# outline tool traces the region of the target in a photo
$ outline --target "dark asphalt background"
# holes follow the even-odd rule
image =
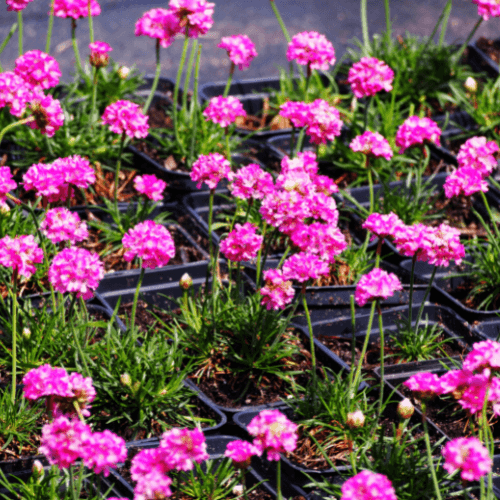
[[[249,69],[242,71],[236,70],[235,78],[241,79],[277,75],[279,66],[287,66],[286,53],[287,44],[271,9],[269,0],[215,0],[214,24],[210,32],[200,39],[203,43],[200,71],[200,83],[227,79],[229,61],[225,50],[216,47],[222,37],[242,33],[247,34],[255,44],[259,55],[254,59]],[[107,42],[113,47],[112,57],[121,64],[129,66],[135,65],[138,69],[147,73],[153,73],[155,68],[154,41],[147,37],[134,37],[135,21],[148,9],[168,6],[168,1],[118,0],[99,0],[102,10],[101,16],[94,17],[95,39]],[[324,34],[334,44],[338,60],[354,36],[361,39],[360,0],[275,0],[291,35],[303,31],[315,30]],[[402,34],[406,31],[423,36],[429,35],[447,0],[391,0],[391,15],[394,33]],[[23,11],[24,27],[24,50],[39,49],[44,51],[48,22],[49,0],[35,0]],[[476,5],[470,0],[454,0],[446,38],[447,43],[456,43],[464,40],[478,18]],[[51,49],[51,54],[58,60],[65,80],[69,80],[74,62],[70,36],[70,19],[55,18]],[[180,57],[183,40],[177,39],[168,49],[161,49],[162,75],[174,79]],[[370,33],[380,32],[385,26],[383,0],[368,0],[368,12]],[[4,38],[18,15],[14,12],[8,12],[4,1],[0,0],[0,42]],[[78,21],[77,35],[82,60],[87,60],[89,39],[87,18]],[[17,33],[0,57],[4,70],[12,69],[17,55]],[[475,38],[482,35],[492,38],[500,36],[500,18],[493,18],[482,23]]]

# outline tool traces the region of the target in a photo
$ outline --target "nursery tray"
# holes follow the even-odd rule
[[[486,71],[489,77],[494,78],[498,77],[499,73],[499,66],[498,62],[496,62],[483,50],[478,46],[479,39],[469,45],[469,48],[472,62],[476,71]],[[493,40],[493,45],[500,50],[500,39]]]

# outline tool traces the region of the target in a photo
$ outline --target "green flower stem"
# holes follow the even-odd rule
[[[410,279],[409,302],[409,306],[408,325],[409,329],[411,329],[412,321],[412,308],[413,304],[414,284],[415,266],[416,264],[417,254],[414,254],[412,258],[412,263]]]
[[[69,309],[68,316],[68,322],[70,323],[73,334],[77,348],[80,358],[85,370],[86,377],[90,377],[91,375],[79,340],[74,325],[74,308],[76,301],[77,296],[76,293],[73,293]]]
[[[462,45],[458,51],[453,57],[453,62],[457,64],[459,61],[464,51],[468,45],[470,41],[483,21],[483,18],[480,16],[478,20],[469,34],[467,38]]]
[[[305,133],[305,128],[302,128],[300,131],[299,136],[297,142],[296,148],[296,152],[297,154],[300,150],[301,153],[303,148],[303,144]]]
[[[7,36],[4,40],[0,45],[0,54],[1,54],[14,34],[18,26],[18,23],[14,23],[11,28]],[[0,72],[3,72],[3,68],[0,64]]]
[[[184,82],[184,87],[185,91],[183,92],[182,99],[182,110],[183,114],[187,113],[187,103],[188,93],[187,89],[188,89],[190,85],[192,69],[194,65],[195,57],[197,52],[197,48],[198,42],[195,40],[192,45],[191,51],[187,66],[186,71]]]
[[[444,40],[446,33],[449,17],[451,12],[452,4],[452,0],[448,0],[448,1],[441,15],[443,18],[443,22],[441,30],[439,39],[438,46],[441,47],[443,46]]]
[[[91,0],[88,0],[88,11],[89,31],[89,35],[90,43],[94,43],[94,38],[93,21],[91,13]]]
[[[118,191],[119,175],[121,167],[121,159],[124,145],[125,137],[125,130],[121,136],[119,152],[118,159],[115,172],[114,189],[114,203],[115,213],[118,213],[118,201],[117,199],[118,195]]]
[[[77,24],[75,19],[71,19],[71,34],[72,44],[75,56],[75,63],[77,74],[82,75],[83,75],[83,71],[78,47],[76,37],[76,30]]]
[[[384,357],[385,341],[384,337],[383,324],[382,311],[380,305],[380,299],[376,299],[376,304],[378,316],[378,320],[380,336],[380,388],[379,411],[379,416],[381,416],[383,407],[384,383]]]
[[[480,191],[484,205],[485,205],[487,212],[496,235],[497,239],[500,240],[500,231],[491,211],[491,209],[486,196],[484,192]]]
[[[201,44],[198,44],[198,49],[195,66],[195,71],[193,93],[193,98],[191,102],[191,108],[190,112],[191,116],[191,122],[192,132],[190,150],[188,160],[188,166],[191,167],[194,159],[194,153],[196,142],[196,137],[198,121],[198,101],[197,97],[198,93],[199,75],[199,70],[201,54],[202,46]]]
[[[351,389],[353,378],[354,372],[353,368],[355,365],[356,341],[356,330],[355,323],[356,325],[355,312],[355,299],[354,295],[351,295],[350,298],[351,322],[352,337],[351,350],[351,369],[349,375],[349,386]],[[352,399],[349,399],[349,406],[348,411],[351,411],[350,404]]]
[[[247,470],[245,469],[241,469],[240,472],[240,480],[241,484],[243,487],[243,492],[244,500],[248,500],[247,488],[246,479],[246,474]]]
[[[256,285],[258,289],[260,287],[261,273],[261,266],[262,248],[262,244],[258,251],[256,267]],[[263,241],[265,241],[265,238],[267,230],[267,224],[268,223],[264,222],[262,231]]]
[[[295,146],[295,139],[296,129],[294,125],[292,124],[291,140],[290,147],[290,158],[292,159],[294,158]]]
[[[309,62],[307,63],[306,82],[305,93],[304,98],[304,100],[307,104],[308,100],[308,93],[310,85],[311,78],[312,72],[311,67],[311,63]]]
[[[383,238],[379,237],[378,239],[376,251],[376,255],[375,268],[378,268],[380,264],[382,247],[383,243]]]
[[[90,118],[89,123],[89,129],[92,129],[93,125],[95,121],[96,113],[97,91],[98,81],[99,69],[101,68],[95,67],[93,69],[93,78],[92,101],[92,105]]]
[[[368,172],[369,194],[370,200],[370,214],[372,214],[374,210],[374,186],[373,181],[372,172],[368,165],[368,158],[367,156],[366,163],[366,164]]]
[[[361,0],[360,4],[361,12],[362,35],[363,41],[363,48],[364,56],[369,56],[370,50],[370,43],[368,27],[367,14],[367,0]]]
[[[430,442],[428,429],[426,417],[426,404],[423,400],[421,403],[422,411],[422,421],[424,429],[424,435],[427,453],[427,456],[433,482],[437,499],[438,500],[442,500],[441,494],[432,458],[432,452]]]
[[[372,104],[373,98],[372,96],[371,96],[367,98],[367,102],[365,103],[364,112],[364,119],[363,130],[364,132],[367,131],[368,127],[368,117],[370,109]]]
[[[227,160],[228,160],[231,165],[231,158],[230,143],[229,139],[230,139],[229,127],[226,127],[224,133],[225,137],[226,153]]]
[[[141,265],[141,272],[139,278],[134,295],[134,299],[132,309],[130,329],[133,333],[135,326],[135,322],[137,305],[140,291],[142,284],[145,272],[145,267],[142,266],[142,260],[140,261]]]
[[[151,89],[150,93],[142,110],[143,114],[147,114],[159,81],[161,71],[160,56],[160,41],[161,40],[157,39],[156,44],[156,66],[155,75]],[[176,109],[176,107],[174,104],[173,108]],[[178,86],[176,83],[176,85],[178,91]]]
[[[70,486],[72,498],[74,500],[78,500],[79,494],[78,496],[76,490],[75,486],[74,477],[73,465],[70,465],[69,470],[70,482]]]
[[[174,132],[176,143],[180,146],[181,150],[181,154],[184,155],[184,147],[181,143],[179,138],[178,123],[178,111],[177,109],[180,81],[185,63],[189,42],[189,37],[187,33],[187,27],[180,61],[175,84],[173,100],[173,104],[172,108],[173,112],[172,116],[173,120]]]
[[[281,491],[281,460],[278,460],[277,467],[276,483],[277,489],[277,500],[283,500],[282,494]]]
[[[11,400],[13,404],[15,403],[16,393],[16,386],[17,364],[17,296],[18,276],[18,272],[15,268],[12,277],[12,282],[13,286],[12,293],[12,357],[12,377]]]
[[[19,55],[20,56],[22,56],[24,52],[23,49],[23,28],[22,11],[18,11],[18,24],[19,28],[18,35]]]
[[[212,227],[213,221],[213,203],[214,199],[215,189],[210,189],[209,200],[208,228],[209,238],[208,236],[209,250],[210,262],[210,266],[213,270],[215,274],[215,270],[213,254]],[[214,278],[215,280],[215,275]]]
[[[316,382],[317,378],[316,369],[316,361],[314,343],[314,337],[312,325],[310,315],[307,304],[306,295],[306,283],[303,283],[301,292],[303,305],[306,316],[308,327],[310,340],[311,360],[311,374],[313,382],[313,387],[316,388]]]
[[[361,370],[364,358],[366,354],[372,327],[376,305],[376,302],[374,301],[371,308],[365,339],[360,358],[357,366],[354,380],[353,385],[350,389],[351,394],[357,392]]]
[[[228,78],[225,89],[223,95],[223,97],[227,97],[229,92],[233,77],[235,69],[235,65],[232,61],[231,64],[228,77]]]
[[[391,38],[392,34],[391,31],[390,8],[389,4],[389,0],[384,0],[385,19],[386,23],[386,29],[385,33],[386,43],[388,47],[392,39]]]
[[[7,132],[8,132],[12,129],[20,125],[26,124],[35,120],[34,116],[30,116],[28,117],[23,119],[16,122],[10,124],[0,131],[0,145],[2,142],[3,138]]]
[[[54,6],[55,0],[51,0],[51,4],[49,16],[49,23],[48,27],[46,45],[45,51],[48,55],[50,53],[50,49],[51,41],[53,26],[54,10]]]
[[[421,320],[426,301],[432,287],[432,286],[437,269],[437,266],[434,266],[433,272],[432,272],[430,280],[426,290],[420,307],[417,316],[415,330],[415,335],[417,335],[418,330]]]
[[[291,38],[289,34],[282,18],[276,5],[275,4],[274,0],[270,0],[271,6],[272,9],[277,19],[283,33],[288,44],[291,42]]]

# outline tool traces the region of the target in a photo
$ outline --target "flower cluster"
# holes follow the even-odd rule
[[[361,307],[365,305],[369,301],[380,299],[386,299],[394,295],[395,291],[401,291],[402,287],[401,282],[395,274],[387,272],[378,268],[374,268],[373,270],[361,277],[356,287],[355,294],[356,303]]]
[[[169,8],[178,18],[182,29],[186,30],[187,35],[191,38],[196,38],[207,33],[213,25],[213,21],[214,3],[208,2],[205,0],[170,0]]]
[[[18,12],[24,10],[27,6],[29,2],[34,1],[32,0],[6,0],[6,2],[8,6],[7,10],[10,11],[16,11]]]
[[[382,90],[388,92],[392,90],[392,84],[394,77],[394,72],[385,62],[373,57],[362,57],[359,62],[355,63],[349,70],[348,79],[352,92],[358,99],[375,95]]]
[[[256,234],[257,228],[254,224],[248,222],[244,224],[236,224],[234,229],[228,235],[225,239],[220,242],[220,250],[225,257],[230,260],[236,262],[240,262],[244,260],[251,260],[255,258],[262,245],[263,240],[263,236]]]
[[[144,195],[151,200],[156,201],[161,201],[163,197],[162,194],[167,187],[167,183],[163,180],[159,179],[154,175],[145,174],[142,176],[136,176],[134,179],[134,187],[139,193]]]
[[[376,212],[369,215],[363,224],[362,227],[366,229],[372,233],[372,240],[389,236],[393,234],[395,228],[400,226],[403,224],[397,215],[392,212],[388,214],[381,214]]]
[[[360,135],[356,136],[351,142],[349,146],[354,152],[361,152],[367,156],[382,157],[389,161],[393,156],[393,152],[388,141],[380,133],[376,132],[367,131]]]
[[[469,481],[476,481],[491,471],[492,467],[492,460],[486,447],[475,437],[469,438],[457,438],[447,443],[442,451],[445,462],[443,466],[450,474],[456,470],[460,470],[462,480]]]
[[[59,100],[55,99],[50,95],[45,95],[42,90],[37,88],[32,93],[29,99],[28,108],[34,120],[27,123],[33,129],[39,129],[41,133],[47,135],[47,137],[53,137],[56,132],[64,124],[64,113]]]
[[[227,127],[236,121],[237,117],[245,117],[247,114],[242,105],[240,100],[233,96],[226,97],[218,96],[211,99],[207,107],[203,112],[206,121],[210,120],[214,123],[218,124],[223,128]]]
[[[53,57],[39,50],[31,50],[16,59],[14,72],[33,87],[39,87],[43,89],[48,89],[56,86],[59,82],[61,75],[59,65]]]
[[[89,236],[86,222],[81,221],[77,213],[74,213],[64,207],[49,209],[45,214],[45,217],[40,226],[43,233],[54,243],[58,243],[64,241],[68,241],[72,244],[77,242],[86,240]]]
[[[282,309],[293,300],[295,293],[291,281],[286,279],[281,270],[271,269],[263,272],[263,277],[266,284],[259,291],[263,297],[262,304],[265,305],[268,310],[273,309],[275,310]]]
[[[54,0],[54,14],[56,17],[77,19],[81,18],[88,17],[88,6],[89,0]],[[90,0],[91,16],[98,16],[101,12],[101,8],[97,0]]]
[[[7,166],[0,166],[0,204],[4,203],[6,199],[6,196],[9,192],[17,187],[17,183],[13,179],[11,169]]]
[[[147,36],[160,40],[160,45],[165,48],[166,48],[172,44],[177,34],[181,32],[181,26],[178,17],[171,10],[163,8],[156,8],[148,11],[135,23],[135,36]]]
[[[262,453],[260,449],[250,443],[246,441],[240,440],[236,440],[228,443],[224,456],[231,458],[234,467],[240,469],[247,469],[250,465],[252,456],[260,456]]]
[[[395,140],[396,146],[400,148],[399,153],[401,154],[410,147],[423,144],[427,141],[439,145],[439,141],[441,134],[441,130],[434,121],[426,117],[421,118],[417,116],[411,116],[398,128]]]
[[[43,260],[43,252],[36,243],[33,235],[23,235],[12,238],[8,234],[0,239],[0,265],[7,267],[11,267],[13,271],[29,279],[36,272],[36,268],[34,264],[40,264]]]
[[[203,182],[207,184],[210,189],[215,189],[218,183],[224,178],[228,178],[231,171],[231,167],[229,161],[224,156],[219,153],[211,153],[207,155],[202,155],[192,164],[191,179],[192,181],[197,182],[197,188],[200,189]]]
[[[109,125],[111,131],[118,134],[125,134],[131,138],[145,138],[148,134],[149,127],[148,122],[149,117],[144,115],[139,105],[127,100],[119,100],[107,106],[102,117],[102,123]]]
[[[317,279],[321,276],[329,275],[330,269],[328,263],[323,260],[318,256],[307,252],[299,252],[286,259],[283,265],[283,275],[286,280],[295,280],[302,283],[312,279]]]
[[[457,169],[447,177],[443,187],[447,198],[450,198],[461,195],[469,196],[477,192],[488,192],[488,184],[479,171],[472,167],[465,166]]]
[[[274,188],[272,175],[266,172],[257,164],[250,164],[241,168],[235,173],[231,172],[228,176],[230,183],[229,188],[233,196],[243,199],[259,199],[261,200],[273,192]]]
[[[497,0],[472,0],[472,2],[478,6],[478,15],[483,17],[484,20],[488,20],[491,17],[500,17],[500,5]]]
[[[296,60],[298,64],[307,65],[312,69],[317,69],[327,71],[331,65],[335,64],[336,59],[333,45],[327,40],[325,36],[314,31],[309,32],[303,32],[299,33],[292,38],[288,46],[286,54],[288,61]]]
[[[9,70],[8,72],[0,73],[0,108],[8,106],[11,114],[19,118],[21,118],[31,97],[31,86],[21,77]]]
[[[89,44],[89,48],[91,52],[89,57],[89,61],[91,65],[97,68],[106,67],[109,63],[109,52],[113,50],[110,45],[104,42],[100,41],[96,41]]]
[[[234,65],[238,65],[238,69],[242,70],[249,67],[250,63],[258,54],[254,44],[248,36],[243,34],[223,37],[217,47],[227,50],[228,55],[231,61]]]
[[[391,482],[385,475],[372,472],[367,470],[363,470],[354,476],[350,478],[343,484],[341,489],[342,495],[340,500],[397,500],[396,493]]]

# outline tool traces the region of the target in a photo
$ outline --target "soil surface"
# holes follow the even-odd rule
[[[456,288],[447,292],[451,295],[466,307],[472,309],[477,309],[480,304],[487,298],[490,293],[488,291],[472,296],[469,294],[476,284],[467,279]],[[487,309],[482,309],[480,310],[491,311],[500,309],[500,295],[497,295]]]
[[[489,39],[484,37],[480,37],[476,42],[477,47],[481,50],[496,63],[500,63],[500,43],[496,40]]]

